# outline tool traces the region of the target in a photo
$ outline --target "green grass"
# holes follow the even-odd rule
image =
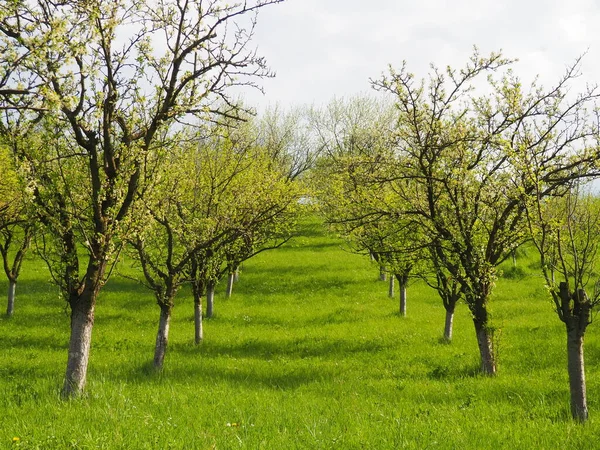
[[[507,261],[491,305],[499,352],[499,374],[493,380],[477,374],[479,361],[473,325],[464,304],[457,309],[454,341],[449,345],[442,342],[444,310],[436,294],[420,282],[409,286],[408,317],[399,318],[397,301],[387,298],[387,284],[378,281],[378,271],[366,258],[343,251],[340,241],[326,234],[317,223],[305,224],[303,235],[281,249],[265,253],[246,263],[231,299],[224,299],[221,285],[216,298],[216,317],[205,322],[205,343],[193,346],[193,304],[188,290],[182,291],[177,300],[164,372],[156,374],[150,368],[159,312],[151,294],[127,279],[114,277],[102,292],[97,309],[86,397],[62,402],[58,395],[66,363],[69,319],[55,288],[48,283],[49,274],[40,261],[28,260],[18,287],[15,317],[0,319],[0,448],[213,449],[331,449],[596,448],[600,447],[600,350],[596,323],[587,330],[586,355],[590,420],[584,427],[570,421],[564,328],[554,313],[535,267],[535,255],[520,255],[516,271]],[[3,279],[0,288],[4,293],[7,286]]]

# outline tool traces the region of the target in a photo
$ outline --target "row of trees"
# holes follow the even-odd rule
[[[151,2],[93,2],[36,0],[3,2],[0,8],[0,136],[16,163],[14,167],[23,173],[36,217],[43,229],[39,234],[38,244],[71,311],[71,333],[63,395],[70,398],[84,390],[97,299],[125,242],[131,242],[146,258],[147,283],[157,293],[170,284],[175,286],[181,281],[173,271],[181,261],[174,260],[187,251],[189,260],[201,250],[209,254],[210,237],[198,236],[198,243],[177,242],[169,221],[176,220],[178,205],[156,193],[174,186],[157,174],[184,164],[187,148],[207,146],[189,139],[188,127],[199,124],[200,133],[210,128],[207,124],[244,119],[245,108],[228,94],[233,86],[254,86],[261,77],[271,76],[264,60],[250,46],[258,10],[282,0],[260,0],[241,2],[159,0]],[[172,235],[174,247],[154,257],[151,247],[160,234]],[[240,225],[228,224],[239,232],[227,238],[223,230],[211,239],[224,239],[231,248],[248,237]],[[151,231],[140,230],[140,219],[152,217]],[[241,222],[261,220],[234,209]],[[161,294],[161,312],[170,306],[169,294]],[[0,208],[11,208],[17,202],[1,200]],[[166,202],[165,211],[157,211],[161,201]],[[198,251],[181,250],[187,244]],[[166,279],[160,272],[167,266]]]
[[[484,374],[495,375],[497,367],[493,327],[487,310],[500,266],[524,242],[531,239],[540,252],[543,272],[558,315],[567,327],[572,416],[584,422],[587,417],[583,363],[583,337],[598,299],[597,292],[588,292],[599,245],[597,201],[578,192],[582,182],[600,175],[599,125],[595,105],[599,93],[593,86],[576,95],[569,88],[578,74],[580,60],[570,67],[554,87],[545,88],[535,82],[526,89],[509,68],[513,62],[495,53],[483,57],[476,50],[464,68],[440,70],[434,66],[427,80],[417,81],[405,65],[372,82],[374,88],[387,94],[386,101],[364,99],[330,106],[331,118],[321,135],[328,144],[328,156],[319,169],[320,191],[321,206],[329,222],[358,250],[372,255],[404,284],[409,275],[421,276],[438,291],[447,311],[445,338],[451,340],[452,316],[457,302],[462,299],[472,314]]]
[[[229,95],[232,86],[254,86],[261,77],[270,76],[264,60],[249,47],[259,10],[282,0],[263,0],[226,4],[219,1],[185,0],[93,2],[35,0],[6,2],[0,5],[0,163],[3,170],[0,203],[3,263],[10,282],[8,313],[12,313],[16,278],[35,223],[39,228],[35,242],[71,310],[71,334],[63,395],[76,396],[84,389],[97,297],[126,244],[140,261],[144,282],[155,294],[160,310],[154,365],[162,367],[175,295],[182,283],[192,282],[196,312],[196,341],[202,340],[201,299],[208,293],[208,314],[215,282],[226,273],[231,280],[240,263],[262,249],[279,245],[288,235],[300,192],[294,180],[327,151],[315,178],[322,210],[359,251],[367,252],[401,282],[401,313],[406,314],[406,282],[417,273],[439,291],[447,312],[445,337],[451,339],[453,310],[461,298],[472,314],[484,374],[496,374],[493,328],[487,308],[500,264],[529,238],[540,251],[543,272],[560,319],[566,324],[573,417],[587,419],[583,362],[583,338],[598,296],[586,291],[596,259],[596,203],[576,192],[579,181],[599,175],[597,93],[594,86],[575,96],[568,88],[578,73],[578,60],[550,90],[534,84],[526,89],[508,68],[512,62],[497,54],[482,56],[476,51],[464,69],[433,69],[427,80],[418,82],[404,65],[371,83],[393,100],[390,105],[365,99],[350,104],[334,103],[310,125],[293,115],[282,117],[275,109],[263,124],[238,125],[250,119],[243,105]]]

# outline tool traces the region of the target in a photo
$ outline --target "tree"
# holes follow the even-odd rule
[[[199,328],[202,322],[201,304],[203,295],[207,295],[207,317],[211,317],[213,312],[214,287],[221,277],[246,260],[263,251],[280,246],[290,238],[298,212],[298,200],[302,192],[299,182],[288,177],[288,168],[273,160],[271,149],[265,146],[250,123],[247,128],[238,128],[221,135],[212,135],[200,141],[197,151],[196,181],[204,187],[198,191],[204,192],[202,213],[204,220],[215,226],[206,230],[204,235],[212,244],[194,255],[191,280],[195,301],[196,344],[203,338]],[[227,239],[214,239],[223,227],[227,230]]]
[[[228,269],[225,259],[228,254],[237,261],[242,262],[257,252],[255,245],[265,248],[259,237],[264,236],[273,239],[283,217],[288,217],[297,195],[292,183],[272,165],[268,152],[257,146],[251,123],[235,124],[208,126],[204,133],[185,137],[167,159],[163,159],[153,173],[155,185],[150,193],[141,200],[139,213],[144,215],[145,219],[138,220],[139,226],[129,241],[135,250],[143,272],[144,284],[153,291],[160,309],[160,317],[155,349],[154,364],[156,369],[162,369],[168,344],[170,319],[177,291],[184,283],[191,282],[195,306],[195,342],[199,343],[203,338],[202,317],[202,296],[207,295],[207,318],[212,316],[215,285]]]
[[[424,269],[420,274],[421,278],[431,287],[437,291],[441,298],[446,312],[443,338],[448,343],[452,340],[454,316],[456,306],[462,297],[462,292],[460,282],[449,273],[444,264],[439,260],[438,255],[435,249],[441,244],[435,243],[428,246],[428,251],[429,255],[428,262],[429,269]],[[457,265],[458,261],[451,264]]]
[[[2,174],[0,181],[0,254],[2,257],[3,267],[9,283],[6,316],[11,317],[14,311],[17,282],[24,257],[29,246],[33,232],[33,222],[28,210],[30,198],[24,179],[15,165],[15,159],[6,147],[0,145],[0,166]]]
[[[588,192],[583,192],[577,182],[562,196],[543,200],[539,197],[532,199],[527,212],[533,243],[539,251],[542,271],[558,317],[565,324],[567,336],[567,349],[570,392],[570,402],[572,417],[581,422],[586,422],[588,415],[584,362],[584,339],[587,326],[591,323],[593,309],[600,304],[599,280],[596,271],[599,259],[600,235],[600,206],[599,199]],[[593,292],[589,292],[589,286],[593,286]]]
[[[313,124],[315,119],[313,111],[305,107],[296,107],[286,111],[278,106],[266,109],[257,122],[258,144],[269,150],[272,160],[284,170],[287,178],[293,180],[301,176],[314,167],[324,148],[324,144],[315,136]]]
[[[71,310],[71,335],[63,395],[67,397],[77,395],[84,390],[97,295],[108,276],[123,237],[127,231],[130,212],[150,173],[146,171],[146,156],[156,151],[174,122],[186,122],[192,115],[207,119],[216,115],[237,117],[240,108],[227,94],[232,85],[255,85],[256,77],[269,76],[264,60],[248,47],[256,22],[255,13],[262,7],[282,0],[265,0],[228,4],[220,2],[161,0],[157,2],[39,1],[4,2],[0,8],[0,109],[12,112],[4,127],[9,128],[18,120],[43,121],[46,132],[58,143],[52,160],[42,153],[38,159],[28,155],[28,149],[20,148],[21,158],[30,162],[36,185],[36,202],[53,226],[45,229],[54,236],[53,250],[60,255],[53,270]],[[78,169],[80,175],[75,180],[63,176],[67,166]],[[45,175],[39,178],[33,170],[41,165]],[[243,24],[239,21],[245,16],[252,16]]]
[[[412,208],[405,212],[420,222],[424,234],[430,237],[436,259],[452,279],[457,281],[472,315],[484,374],[496,374],[496,358],[488,306],[498,267],[526,237],[526,224],[524,220],[525,199],[535,194],[535,185],[526,181],[528,171],[535,171],[545,186],[541,196],[545,197],[573,178],[587,177],[597,173],[595,165],[598,158],[597,127],[585,110],[598,97],[595,88],[590,88],[577,97],[568,94],[569,84],[577,74],[580,60],[570,67],[555,87],[545,89],[533,83],[527,91],[510,71],[502,72],[511,62],[497,53],[483,58],[476,49],[468,64],[461,70],[449,68],[442,72],[433,66],[428,81],[417,82],[404,65],[399,71],[390,68],[389,74],[372,83],[375,88],[391,94],[396,101],[397,115],[395,174],[387,180],[405,200],[413,199]],[[487,75],[488,82],[483,93],[475,89],[476,83],[483,89],[482,80]]]

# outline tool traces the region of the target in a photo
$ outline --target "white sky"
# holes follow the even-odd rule
[[[333,96],[346,97],[370,91],[369,78],[378,78],[390,64],[398,69],[405,59],[410,70],[419,78],[426,76],[431,62],[442,68],[448,65],[461,68],[472,53],[473,44],[478,46],[482,55],[501,50],[506,57],[520,59],[512,68],[527,83],[538,73],[545,84],[551,84],[562,75],[567,64],[572,63],[577,56],[589,49],[582,66],[585,81],[600,83],[600,1],[594,0],[453,0],[287,0],[280,4],[261,9],[254,44],[278,76],[264,81],[265,96],[256,91],[243,94],[249,104],[257,107],[278,103],[282,106],[327,103]]]

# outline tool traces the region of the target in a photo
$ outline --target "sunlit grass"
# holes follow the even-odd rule
[[[150,367],[159,311],[151,294],[130,280],[115,276],[102,292],[97,311],[86,397],[64,403],[58,396],[67,356],[68,315],[41,262],[29,260],[18,288],[15,317],[0,320],[0,448],[181,448],[349,449],[390,448],[597,448],[600,442],[598,365],[600,359],[596,323],[589,328],[586,343],[588,394],[591,419],[586,426],[578,426],[569,419],[564,327],[553,312],[532,253],[519,257],[516,271],[509,260],[503,267],[507,276],[499,278],[491,305],[499,354],[499,374],[492,379],[478,375],[479,363],[473,325],[464,304],[457,309],[454,341],[449,345],[442,343],[444,309],[434,292],[418,281],[409,287],[408,317],[399,317],[397,301],[387,298],[387,284],[378,281],[378,270],[364,257],[343,251],[341,242],[325,233],[317,223],[309,223],[301,236],[282,249],[262,254],[245,264],[231,300],[217,292],[215,317],[205,322],[205,343],[193,346],[193,311],[190,293],[185,289],[177,299],[164,371],[156,374]],[[126,260],[120,270],[130,270]]]

